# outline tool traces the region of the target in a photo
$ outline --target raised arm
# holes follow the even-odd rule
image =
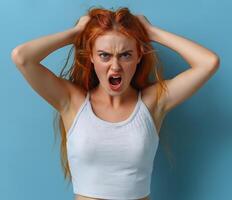
[[[50,104],[57,110],[61,112],[65,111],[68,107],[70,102],[71,95],[71,91],[75,87],[69,81],[56,76],[54,73],[40,63],[47,56],[54,51],[66,45],[72,44],[76,36],[81,32],[83,28],[85,23],[87,22],[85,17],[82,17],[78,24],[76,26],[65,31],[41,37],[25,43],[20,45],[13,49],[11,56],[13,61],[24,77],[33,89]],[[78,93],[78,87],[75,88]]]
[[[165,81],[168,89],[168,93],[163,93],[164,95],[161,100],[164,112],[167,112],[191,96],[209,79],[215,73],[219,66],[219,58],[217,54],[202,46],[192,41],[154,26],[149,23],[144,16],[138,14],[138,17],[147,29],[151,41],[157,42],[165,46],[170,48],[180,54],[189,64],[190,68],[181,73],[177,75],[173,78]]]

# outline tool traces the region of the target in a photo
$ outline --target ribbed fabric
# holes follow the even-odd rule
[[[141,91],[139,91],[138,100],[136,105],[132,113],[126,120],[119,122],[112,122],[106,121],[98,117],[93,111],[89,97],[89,91],[85,100],[79,109],[67,134],[67,148],[68,160],[71,174],[74,193],[95,198],[119,200],[140,199],[150,194],[151,177],[153,168],[153,162],[159,143],[159,139],[156,128],[151,115],[148,109],[141,99]]]

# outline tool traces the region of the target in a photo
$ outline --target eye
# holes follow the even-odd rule
[[[102,58],[108,58],[106,57],[110,55],[106,53],[102,53],[98,55]]]
[[[104,53],[104,52],[98,55],[100,56],[100,57],[104,59],[109,58],[110,55],[108,53]],[[123,53],[119,56],[122,57],[123,55],[123,58],[127,58],[126,59],[130,57],[131,55],[131,54],[126,52],[124,53]]]
[[[132,55],[129,53],[124,53],[120,55],[124,57],[124,58],[128,58]]]

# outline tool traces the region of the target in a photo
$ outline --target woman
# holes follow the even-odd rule
[[[66,31],[42,37],[18,46],[12,52],[12,58],[17,67],[34,90],[58,111],[60,115],[62,161],[65,174],[72,178],[73,188],[77,200],[92,199],[149,199],[152,167],[159,140],[159,133],[163,119],[170,110],[191,96],[215,73],[219,66],[219,57],[213,52],[187,39],[161,29],[150,24],[143,15],[132,15],[128,8],[121,8],[113,12],[102,8],[92,8],[87,15],[82,17],[74,27]],[[163,80],[161,73],[158,68],[158,59],[150,42],[157,42],[170,48],[180,54],[189,64],[189,69],[168,80]],[[68,44],[73,44],[75,48],[75,56],[68,80],[58,77],[40,63],[50,53]],[[154,69],[156,82],[149,83],[148,77]]]

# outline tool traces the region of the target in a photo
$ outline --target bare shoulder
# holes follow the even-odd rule
[[[64,113],[70,112],[70,110],[74,109],[75,111],[76,107],[77,107],[85,100],[86,94],[87,93],[86,90],[78,85],[74,84],[68,80],[65,80],[66,87],[68,88],[70,95],[70,100],[66,106],[66,107],[63,112]]]
[[[143,101],[147,106],[151,112],[153,112],[158,109],[158,110],[162,110],[163,103],[162,102],[162,98],[159,99],[159,102],[156,102],[157,98],[156,100],[158,89],[158,84],[156,83],[154,83],[150,85],[145,88],[141,91],[141,97]]]
[[[70,95],[70,99],[68,104],[66,107],[60,114],[64,123],[64,125],[66,132],[67,133],[71,126],[75,117],[75,116],[79,109],[81,105],[84,101],[86,97],[87,93],[86,90],[78,85],[76,85],[67,80],[65,80],[66,87],[68,88]]]
[[[153,118],[153,119],[159,133],[160,127],[161,129],[162,122],[166,114],[164,111],[164,107],[162,97],[159,100],[159,102],[156,102],[156,99],[158,91],[158,85],[159,84],[155,83],[148,86],[141,91],[141,96],[142,100],[147,107],[150,112],[150,113]]]

